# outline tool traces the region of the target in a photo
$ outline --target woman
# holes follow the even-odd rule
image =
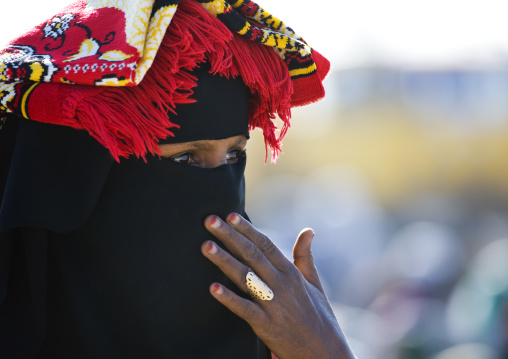
[[[265,12],[250,2],[237,2],[234,9],[226,2],[153,2],[145,44],[153,46],[157,26],[170,13],[171,22],[151,64],[151,46],[145,46],[144,57],[137,58],[133,32],[127,32],[130,7],[119,9],[118,5],[78,1],[33,32],[39,43],[30,43],[30,38],[19,39],[8,47],[2,67],[2,109],[23,116],[8,115],[0,135],[3,198],[0,216],[2,266],[0,270],[0,356],[30,358],[132,358],[266,358],[267,348],[280,358],[352,358],[350,351],[324,295],[310,255],[311,230],[304,230],[296,241],[294,265],[287,261],[272,242],[248,223],[244,209],[244,187],[245,149],[249,128],[261,127],[276,156],[281,144],[270,118],[277,112],[287,123],[290,106],[311,102],[322,96],[322,87],[308,87],[320,74],[314,69],[309,76],[298,77],[320,57],[294,45],[282,33],[291,33],[282,23],[264,16],[264,22],[283,29],[280,35],[266,32],[250,23]],[[279,55],[252,40],[283,42],[294,50],[279,49]],[[247,40],[231,33],[231,28],[250,34]],[[120,84],[115,88],[86,85]],[[307,91],[297,91],[303,79]],[[102,26],[101,18],[107,19],[111,26]],[[115,21],[121,9],[121,27]]]

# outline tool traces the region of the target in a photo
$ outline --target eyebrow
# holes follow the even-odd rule
[[[198,149],[207,151],[213,149],[214,145],[211,142],[215,140],[200,140],[202,141],[189,142],[185,144],[188,146],[193,147]],[[248,139],[244,137],[240,137],[236,142],[231,145],[235,146],[241,143],[246,142],[247,142]]]
[[[191,147],[207,151],[211,150],[215,146],[209,141],[211,140],[205,140],[207,141],[193,142],[187,143],[188,146]]]

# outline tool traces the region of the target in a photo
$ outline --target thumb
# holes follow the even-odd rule
[[[311,246],[314,235],[314,231],[310,228],[306,228],[301,231],[298,236],[293,249],[293,263],[299,270],[308,282],[317,288],[322,292],[324,292],[321,284],[317,270],[314,264],[314,260],[312,255]]]

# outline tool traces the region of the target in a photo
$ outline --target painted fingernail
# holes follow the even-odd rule
[[[212,294],[216,295],[220,295],[223,294],[223,289],[221,285],[217,283],[213,283],[211,286],[211,290]]]
[[[213,215],[211,216],[209,216],[206,221],[207,226],[211,227],[209,228],[218,229],[221,225],[221,223],[218,217]]]
[[[234,225],[238,225],[240,222],[240,216],[235,213],[228,214],[227,221]]]
[[[206,245],[205,249],[207,253],[212,255],[217,253],[218,249],[215,243],[211,241],[209,241]]]

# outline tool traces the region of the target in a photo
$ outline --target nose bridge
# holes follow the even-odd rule
[[[214,161],[214,162],[209,164],[206,168],[215,168],[223,165],[228,163],[224,155],[222,158],[219,158]]]
[[[207,153],[202,162],[201,165],[202,168],[214,168],[227,164],[227,161],[226,154],[217,149],[216,150],[207,152]]]

